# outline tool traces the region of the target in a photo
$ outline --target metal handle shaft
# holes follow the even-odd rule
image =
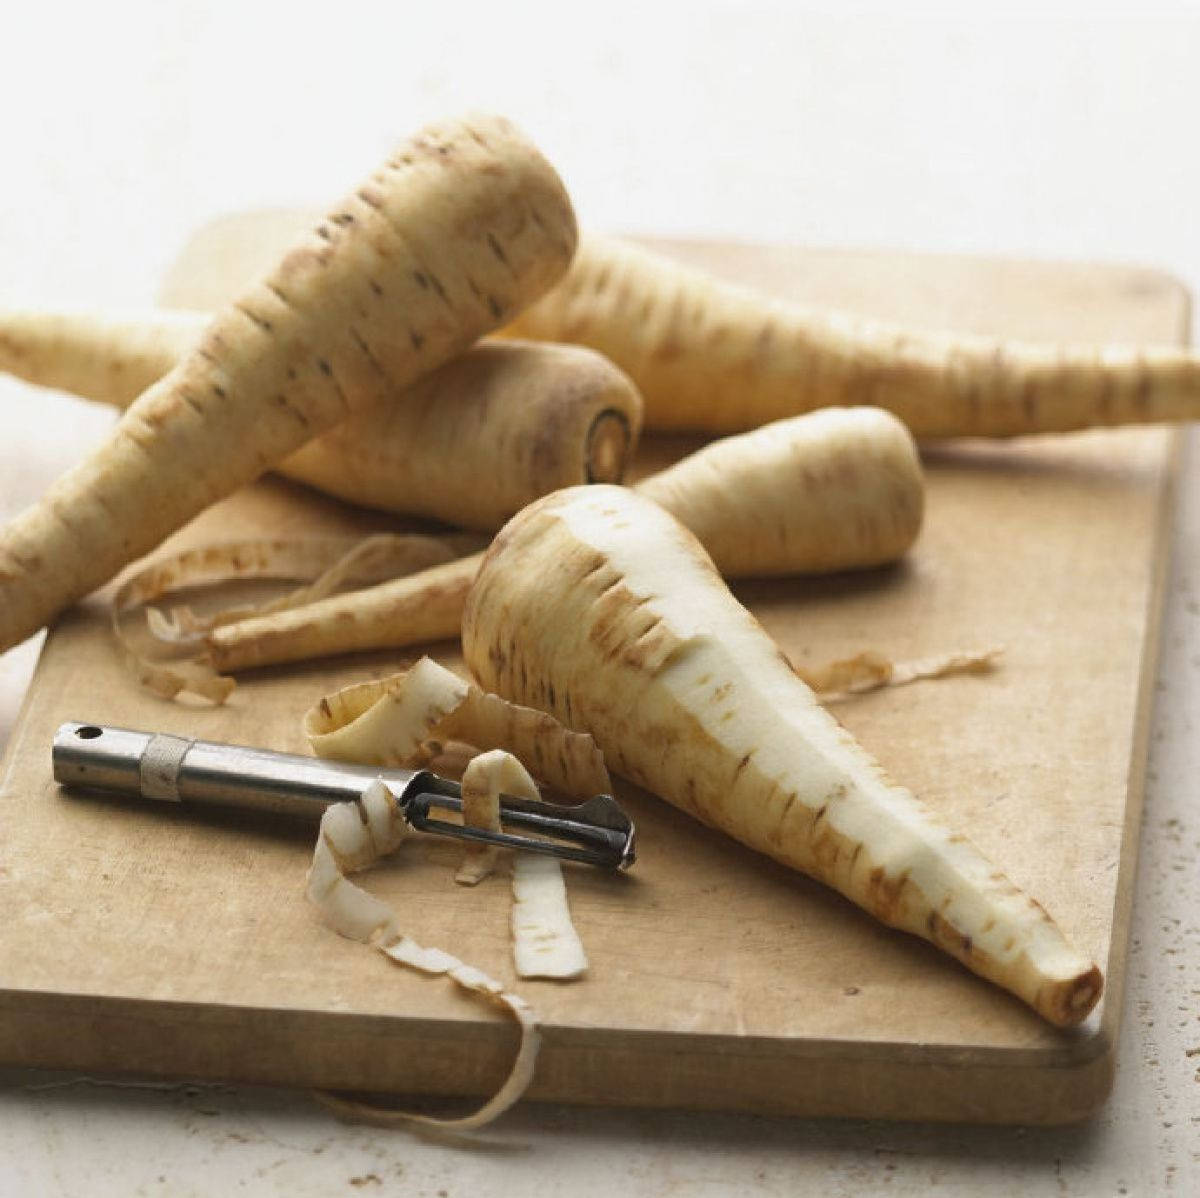
[[[378,768],[198,740],[74,722],[61,725],[55,736],[52,749],[53,775],[59,783],[120,792],[154,799],[240,807],[277,813],[318,815],[330,803],[356,800],[373,780],[381,777],[399,798],[417,775],[416,771]]]

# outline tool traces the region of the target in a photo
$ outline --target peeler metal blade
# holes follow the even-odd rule
[[[500,800],[501,832],[479,829],[433,816],[434,811],[461,812],[462,801],[458,783],[427,771],[378,768],[266,750],[72,721],[58,727],[52,746],[53,776],[60,784],[174,802],[237,807],[283,814],[319,814],[331,803],[357,800],[369,784],[380,779],[392,792],[406,820],[416,830],[442,836],[504,845],[606,868],[626,869],[634,862],[635,829],[631,820],[610,795],[598,795],[577,806],[564,806],[503,795]]]

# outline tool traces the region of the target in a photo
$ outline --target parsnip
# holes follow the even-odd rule
[[[626,370],[644,395],[646,429],[730,433],[823,406],[866,403],[896,412],[918,438],[972,435],[995,437],[1074,430],[1089,426],[1200,419],[1200,357],[1181,349],[1038,344],[924,330],[788,304],[731,284],[631,244],[585,237],[563,282],[508,326],[514,336],[589,344]]]
[[[239,579],[305,579],[308,584],[266,603],[231,607],[201,619],[188,606],[175,607],[168,616],[151,607],[145,613],[155,638],[173,646],[195,647],[212,627],[317,601],[353,581],[360,586],[457,559],[479,540],[470,534],[447,534],[443,539],[422,534],[378,534],[354,541],[321,539],[283,540],[256,539],[206,545],[155,558],[149,565],[126,576],[117,588],[110,607],[111,628],[125,663],[141,685],[167,699],[183,693],[219,703],[226,699],[234,687],[233,680],[219,676],[201,662],[186,658],[166,661],[140,650],[125,632],[122,615],[174,589]]]
[[[674,515],[699,538],[725,578],[820,574],[877,566],[896,561],[914,544],[924,515],[924,486],[919,459],[912,438],[897,418],[877,408],[830,408],[781,421],[712,443],[638,484],[636,489]]]
[[[363,405],[415,382],[513,315],[560,276],[573,252],[576,226],[567,196],[553,170],[513,127],[499,118],[478,117],[431,127],[416,136],[292,250],[269,276],[216,316],[198,347],[130,407],[105,445],[56,483],[40,502],[13,521],[0,536],[0,650],[17,643],[210,504],[268,469]]]
[[[0,311],[0,371],[37,385],[66,392],[125,409],[146,390],[168,373],[198,345],[212,316],[206,314],[163,309],[146,312],[107,313],[84,311],[31,311],[13,309]]]
[[[1069,943],[1039,904],[1022,893],[963,836],[949,833],[913,795],[896,784],[817,701],[755,619],[730,595],[698,541],[665,511],[625,488],[593,487],[559,492],[524,509],[493,541],[469,595],[463,622],[463,654],[482,686],[520,703],[542,708],[575,729],[592,733],[613,769],[751,847],[827,883],[885,923],[926,938],[978,973],[1015,993],[1052,1023],[1070,1026],[1085,1017],[1101,994],[1101,971]]]
[[[495,341],[478,344],[416,384],[361,409],[278,464],[277,472],[366,507],[433,518],[462,527],[493,531],[528,502],[557,488],[588,482],[620,482],[641,428],[641,398],[626,375],[601,355],[580,346]],[[0,369],[37,384],[125,408],[170,370],[201,340],[210,318],[202,313],[152,311],[117,318],[85,313],[0,313]]]
[[[900,558],[915,540],[923,515],[923,480],[913,441],[897,418],[876,409],[832,409],[781,422],[710,445],[637,487],[701,536],[725,577],[822,572],[877,565]],[[472,556],[383,584],[270,616],[215,628],[207,640],[210,663],[220,672],[350,651],[409,645],[457,635],[465,598],[481,558]]]

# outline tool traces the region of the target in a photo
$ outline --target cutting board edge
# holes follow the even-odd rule
[[[642,230],[604,230],[607,236],[639,243],[650,248],[672,248],[684,250],[711,245],[715,241],[738,249],[750,251],[778,248],[833,258],[859,257],[866,259],[882,257],[919,262],[971,263],[983,267],[1000,264],[1017,269],[1102,271],[1115,279],[1123,277],[1155,284],[1182,306],[1182,328],[1186,344],[1186,331],[1191,328],[1192,292],[1184,279],[1168,268],[1136,260],[1090,259],[1044,255],[973,252],[833,243],[816,245],[800,241],[788,242],[766,241],[753,238],[708,237],[695,235],[664,235]],[[223,219],[218,217],[212,223],[218,227]]]
[[[1115,1042],[1101,1023],[1043,1050],[979,1049],[872,1041],[700,1036],[676,1033],[544,1026],[537,1072],[525,1099],[594,1106],[746,1112],[765,1115],[1038,1125],[1078,1123],[1098,1111],[1112,1090]],[[516,1025],[499,1018],[482,1024],[320,1011],[241,1007],[223,1004],[62,995],[55,992],[0,990],[0,1062],[7,1066],[327,1089],[350,1089],[383,1097],[394,1092],[393,1073],[380,1072],[391,1051],[404,1053],[405,1095],[475,1098],[497,1090],[515,1050]],[[285,1061],[278,1042],[304,1043],[304,1067]],[[446,1068],[446,1061],[468,1060],[471,1076]],[[419,1023],[421,1036],[399,1032],[398,1024]],[[327,1066],[330,1055],[342,1058],[341,1070]],[[649,1075],[656,1077],[656,1086],[638,1085]],[[881,1089],[881,1066],[887,1068],[886,1089]]]
[[[1134,710],[1133,739],[1126,785],[1126,802],[1108,956],[1104,966],[1105,988],[1101,1018],[1115,1049],[1122,1020],[1135,887],[1140,856],[1140,846],[1150,745],[1156,704],[1156,684],[1162,653],[1162,627],[1165,615],[1171,555],[1171,530],[1178,497],[1179,478],[1183,456],[1184,430],[1176,427],[1170,435],[1166,466],[1162,479],[1153,552],[1154,570],[1150,582],[1142,664]],[[1186,345],[1188,340],[1185,328],[1180,339]],[[1190,307],[1190,293],[1184,293]]]

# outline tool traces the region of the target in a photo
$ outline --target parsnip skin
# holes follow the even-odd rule
[[[872,566],[899,559],[913,543],[922,522],[924,488],[920,465],[911,436],[895,417],[874,409],[832,409],[784,421],[709,445],[635,488],[660,503],[700,536],[725,578],[816,573]],[[458,636],[464,601],[482,557],[475,556],[278,615],[251,619],[213,630],[207,645],[214,669],[224,672],[354,650],[403,646]]]
[[[458,635],[463,608],[482,555],[474,554],[377,586],[338,595],[286,611],[251,618],[212,629],[206,640],[209,661],[214,669],[223,673],[350,652],[437,641]]]
[[[777,576],[866,568],[896,561],[912,546],[921,528],[924,510],[924,484],[919,458],[911,435],[896,417],[877,408],[830,409],[766,425],[747,433],[718,440],[636,485],[636,490],[668,510],[699,539],[725,579]]]
[[[604,357],[583,347],[495,340],[478,344],[410,387],[363,407],[356,396],[347,394],[354,414],[277,465],[278,472],[361,506],[435,519],[467,528],[493,532],[525,504],[550,491],[585,482],[621,482],[641,429],[641,398],[628,377]],[[121,317],[69,312],[0,312],[0,368],[29,382],[68,391],[89,399],[125,408],[200,342],[211,317],[198,312],[151,311]]]
[[[219,498],[248,482],[351,413],[351,395],[364,405],[412,384],[508,319],[561,276],[574,250],[577,228],[562,182],[538,152],[505,120],[481,116],[427,128],[411,140],[293,249],[270,275],[213,318],[200,345],[129,408],[108,441],[0,533],[0,650],[16,644]]]
[[[962,836],[949,833],[910,793],[896,785],[817,701],[754,618],[730,595],[698,541],[662,509],[624,488],[594,487],[561,491],[526,508],[494,539],[469,595],[463,622],[464,657],[482,686],[519,703],[542,708],[576,730],[591,732],[614,770],[744,843],[833,887],[885,923],[926,938],[980,974],[1012,991],[1055,1025],[1079,1023],[1097,1002],[1103,984],[1099,970],[1072,947],[1038,904],[1021,893]]]
[[[792,305],[726,282],[631,244],[587,236],[582,242],[565,280],[508,326],[514,336],[585,344],[605,354],[627,372],[644,395],[646,429],[731,433],[821,407],[855,403],[894,411],[919,439],[958,436],[1004,437],[1134,423],[1200,419],[1200,357],[1180,349],[1036,344],[922,330]]]
[[[391,401],[357,413],[283,462],[280,472],[362,506],[430,517],[463,527],[492,532],[529,502],[555,489],[590,482],[620,483],[641,429],[642,399],[626,375],[600,355],[583,347],[500,341],[478,345]]]
[[[198,344],[211,317],[201,313],[166,310],[118,315],[80,311],[36,312],[0,311],[0,371],[37,385],[63,391],[120,408],[127,408],[138,396],[165,375]]]

